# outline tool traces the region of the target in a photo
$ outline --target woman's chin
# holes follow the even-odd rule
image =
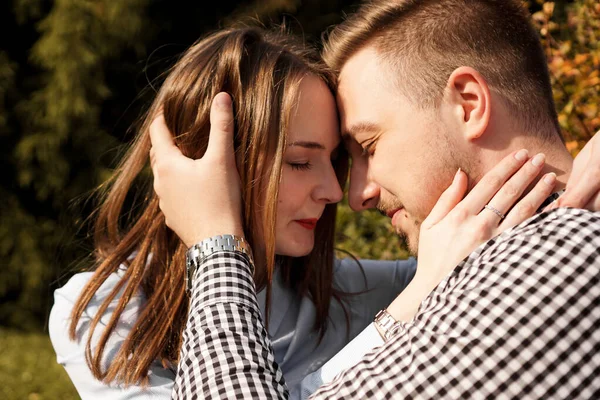
[[[275,251],[279,255],[293,257],[303,257],[309,255],[312,251],[314,247],[314,243],[312,241],[310,244],[306,243],[291,243],[280,246],[276,246],[279,248]]]

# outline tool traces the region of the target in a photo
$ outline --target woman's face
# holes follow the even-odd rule
[[[282,166],[282,172],[277,209],[275,254],[297,257],[309,254],[313,250],[315,227],[327,204],[339,202],[343,195],[331,161],[336,157],[340,139],[339,128],[335,101],[325,82],[314,76],[309,76],[304,78],[300,86],[300,93],[296,110],[292,114]]]

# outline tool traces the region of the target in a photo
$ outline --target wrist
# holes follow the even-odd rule
[[[183,243],[185,244],[188,249],[197,244],[209,238],[226,235],[231,235],[240,238],[245,239],[244,231],[240,225],[233,225],[227,226],[223,225],[223,226],[213,229],[208,229],[207,230],[205,226],[201,232],[197,232],[186,237],[186,239],[182,239]]]
[[[434,282],[426,276],[419,275],[417,268],[417,273],[410,283],[396,298],[388,307],[387,309],[391,316],[398,321],[407,322],[411,321],[417,313],[421,303],[431,292],[435,286]]]
[[[251,248],[247,241],[242,237],[225,233],[224,235],[218,235],[207,238],[191,246],[186,253],[186,289],[190,292],[192,288],[192,283],[197,271],[201,266],[202,262],[213,253],[221,251],[238,251],[246,255],[249,260],[251,268],[253,268],[253,257]]]
[[[381,310],[376,315],[373,322],[376,329],[384,342],[387,342],[393,335],[399,323],[395,317],[390,314],[388,310]]]

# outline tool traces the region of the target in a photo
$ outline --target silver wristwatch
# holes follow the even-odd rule
[[[397,322],[385,308],[377,313],[374,320],[374,324],[385,342],[387,342],[391,337],[394,331],[393,328],[400,324]]]
[[[205,239],[189,248],[186,253],[186,266],[185,285],[188,292],[192,290],[192,284],[195,273],[204,258],[213,253],[219,251],[239,251],[249,256],[251,262],[253,262],[252,252],[249,244],[244,238],[236,235],[225,234],[215,236]]]

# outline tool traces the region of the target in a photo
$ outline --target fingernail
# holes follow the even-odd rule
[[[531,162],[532,164],[533,165],[537,167],[541,166],[544,162],[545,160],[545,156],[543,153],[539,153],[533,158]]]
[[[231,100],[230,96],[224,93],[219,93],[216,97],[216,102],[218,106],[224,110],[229,109],[231,105]]]
[[[459,168],[455,175],[453,182],[454,183],[456,183],[458,180],[461,172],[461,168]]]
[[[555,183],[556,179],[556,174],[554,173],[549,173],[545,175],[543,179],[544,182],[549,185],[553,185]]]
[[[526,149],[522,149],[515,154],[515,159],[519,161],[523,161],[527,159],[528,155],[528,151]]]

